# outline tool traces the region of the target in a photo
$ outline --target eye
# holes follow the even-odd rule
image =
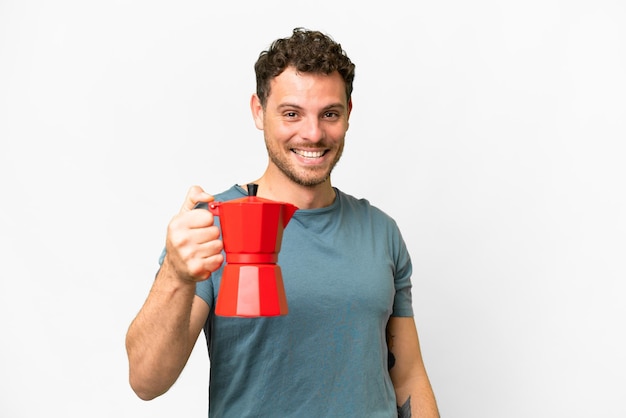
[[[328,111],[324,113],[323,116],[326,119],[335,119],[339,117],[340,116],[339,113],[338,113],[334,111]]]

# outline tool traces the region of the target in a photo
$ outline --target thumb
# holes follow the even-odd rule
[[[206,203],[210,202],[214,200],[213,196],[205,192],[200,186],[194,185],[188,191],[184,202],[181,208],[180,212],[186,212],[191,210],[195,208],[197,204],[202,202]]]

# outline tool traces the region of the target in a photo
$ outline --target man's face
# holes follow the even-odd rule
[[[312,187],[325,181],[340,158],[343,150],[345,134],[349,125],[348,120],[352,104],[347,101],[344,81],[337,72],[327,75],[304,73],[297,73],[294,68],[290,67],[271,81],[270,90],[265,109],[261,109],[257,99],[255,122],[257,127],[264,130],[264,136],[271,164],[280,170],[290,180],[300,185]]]

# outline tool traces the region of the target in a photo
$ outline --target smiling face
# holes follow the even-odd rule
[[[298,73],[293,67],[289,67],[270,82],[270,91],[265,108],[261,106],[257,96],[253,96],[251,104],[256,127],[263,130],[270,161],[269,171],[274,171],[300,186],[313,187],[325,182],[340,158],[343,150],[345,134],[349,125],[348,121],[351,108],[346,96],[345,83],[337,71],[328,75],[312,73]]]

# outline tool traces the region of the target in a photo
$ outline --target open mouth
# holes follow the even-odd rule
[[[327,151],[328,150],[321,150],[311,151],[295,149],[290,150],[300,156],[304,158],[309,158],[313,159],[322,157]]]

